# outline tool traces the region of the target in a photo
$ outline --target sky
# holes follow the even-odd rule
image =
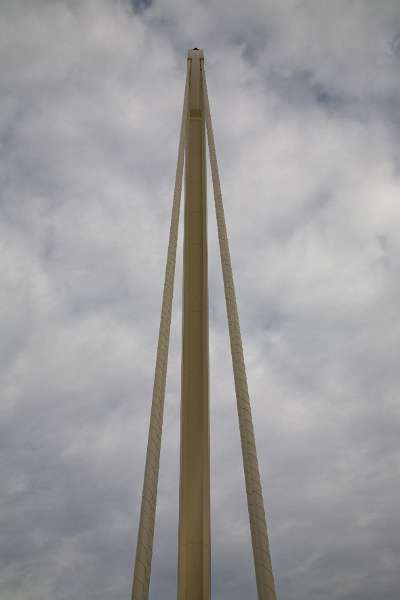
[[[396,1],[207,0],[84,0],[2,0],[0,7],[0,392],[0,595],[2,600],[126,600],[130,595],[179,129],[188,48],[203,47],[217,148],[275,577],[279,600],[398,600],[400,594],[399,308],[400,284],[400,4]],[[209,195],[209,252],[212,554],[212,596],[214,600],[256,598],[233,381],[211,188]],[[182,250],[181,230],[172,329],[150,598],[176,598],[178,493]]]

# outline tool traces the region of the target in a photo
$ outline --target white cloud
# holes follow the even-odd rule
[[[19,600],[128,597],[147,429],[187,47],[204,46],[245,349],[278,590],[281,598],[388,599],[398,598],[398,388],[399,221],[398,116],[394,109],[398,83],[400,14],[396,1],[377,6],[360,2],[315,3],[155,2],[137,12],[123,0],[40,2],[30,5],[20,2],[3,2],[0,32],[1,106],[0,113],[1,356],[1,427],[3,499],[0,508],[1,597]],[[232,377],[213,209],[210,199],[210,312],[212,419],[213,597],[234,599],[255,594]],[[180,276],[178,272],[152,586],[153,597],[175,597],[179,431]]]

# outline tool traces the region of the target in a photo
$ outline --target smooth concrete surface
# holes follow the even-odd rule
[[[201,70],[203,66],[203,51],[195,49],[188,53],[189,85],[189,94],[185,172],[184,260],[183,287],[183,333],[182,366],[181,428],[179,538],[178,581],[178,600],[210,600],[210,492],[209,443],[209,370],[207,237],[205,127]]]

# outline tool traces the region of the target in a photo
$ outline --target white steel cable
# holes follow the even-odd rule
[[[186,136],[187,110],[188,100],[188,83],[189,77],[187,73],[182,115],[171,220],[162,304],[154,382],[144,477],[134,570],[132,592],[132,600],[148,600],[149,591],[156,508],[159,466],[166,381],[174,282],[179,221]]]
[[[235,385],[245,480],[254,560],[258,596],[259,600],[277,600],[272,568],[262,491],[257,458],[253,425],[239,322],[230,254],[218,168],[204,66],[202,70],[205,115],[216,215],[228,321],[231,351]]]

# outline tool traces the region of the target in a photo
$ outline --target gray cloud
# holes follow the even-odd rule
[[[187,47],[204,47],[241,320],[278,592],[282,599],[395,600],[399,597],[399,377],[397,364],[400,330],[398,323],[400,192],[398,108],[400,11],[397,3],[329,2],[159,2],[38,0],[28,5],[20,1],[2,2],[0,28],[1,107],[0,112],[0,257],[1,405],[0,596],[5,600],[129,598],[145,449]],[[213,598],[256,597],[235,404],[213,207],[210,199],[210,291]],[[181,264],[176,289],[151,597],[175,598],[178,505],[179,399]]]

